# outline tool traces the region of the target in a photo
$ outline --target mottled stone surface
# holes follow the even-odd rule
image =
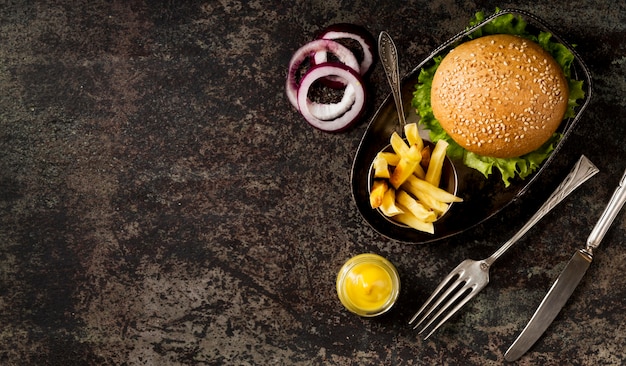
[[[626,6],[624,1],[501,2],[540,15],[577,48],[593,73],[595,94],[585,116],[552,166],[527,195],[484,224],[451,239],[422,246],[407,245],[381,237],[364,222],[351,199],[349,177],[352,159],[370,116],[390,91],[379,65],[368,79],[370,107],[362,123],[348,132],[332,135],[311,129],[284,98],[285,69],[292,53],[326,25],[338,22],[362,23],[374,34],[387,29],[399,47],[401,70],[408,72],[436,46],[462,29],[476,10],[495,6],[488,1],[229,1],[58,1],[3,1],[0,6],[0,362],[5,365],[219,365],[338,365],[501,364],[503,355],[575,249],[582,246],[625,166]],[[520,364],[620,365],[626,363],[626,215],[622,213],[606,236],[590,270],[562,312]],[[602,170],[549,215],[492,268],[491,284],[431,339],[423,341],[406,323],[441,278],[463,259],[487,256],[532,214],[583,152]],[[334,278],[343,261],[363,251],[380,253],[397,265],[403,284],[399,302],[389,314],[375,319],[359,319],[342,308],[334,291]]]

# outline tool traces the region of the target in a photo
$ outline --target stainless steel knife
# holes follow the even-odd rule
[[[547,293],[529,322],[505,354],[505,360],[514,361],[521,357],[537,340],[541,336],[561,310],[585,274],[593,259],[593,250],[597,248],[615,218],[626,201],[626,170],[602,215],[588,237],[585,249],[577,250],[566,266]]]

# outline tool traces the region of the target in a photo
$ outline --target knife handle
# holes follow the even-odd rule
[[[587,240],[586,251],[592,254],[592,250],[597,248],[606,233],[619,212],[626,201],[626,170],[625,170],[620,180],[618,185],[600,218],[592,230]]]

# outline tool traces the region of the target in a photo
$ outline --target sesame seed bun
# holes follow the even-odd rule
[[[568,104],[568,84],[562,70],[553,57],[536,43],[520,37],[502,34],[481,37],[461,44],[444,57],[433,78],[431,100],[434,116],[450,136],[462,147],[479,155],[502,158],[518,157],[537,149],[551,137],[561,123]]]

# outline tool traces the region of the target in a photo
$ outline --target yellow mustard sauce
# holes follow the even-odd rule
[[[342,267],[337,277],[337,290],[340,301],[349,310],[361,316],[374,316],[382,314],[391,308],[398,297],[400,286],[399,276],[394,266],[387,259],[375,254],[361,254],[350,259]]]

